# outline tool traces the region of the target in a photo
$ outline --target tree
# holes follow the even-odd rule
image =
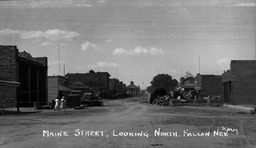
[[[176,79],[172,79],[172,76],[171,76],[167,74],[159,74],[155,76],[151,82],[151,87],[153,87],[155,91],[155,89],[157,89],[162,88],[166,90],[167,92],[171,92],[169,91],[172,90],[178,85],[178,81]]]

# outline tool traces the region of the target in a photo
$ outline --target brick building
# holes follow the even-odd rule
[[[256,60],[232,60],[230,66],[230,70],[227,71],[222,74],[222,81],[224,89],[224,101],[227,103],[233,104],[235,105],[250,104],[256,105]]]
[[[42,104],[47,104],[47,57],[41,57],[33,58],[29,53],[25,52],[19,52],[16,46],[4,46],[0,45],[0,77],[5,80],[12,81],[16,81],[20,83],[20,85],[17,89],[14,87],[10,88],[7,93],[9,98],[16,102],[18,99],[18,106],[25,107],[32,107],[35,102]]]
[[[106,99],[109,92],[109,80],[110,74],[107,72],[95,72],[92,70],[91,69],[89,73],[70,73],[66,74],[66,76],[69,80],[70,85],[71,84],[75,82],[81,82],[85,85],[89,87],[92,91],[96,93],[100,93],[101,97]]]
[[[122,95],[126,94],[127,90],[126,92],[126,84],[125,84],[121,81],[120,80],[115,78],[111,78],[109,82],[109,86],[110,92],[109,96],[111,99],[114,95],[115,96],[119,95],[124,94]]]
[[[13,94],[9,91],[8,90],[12,89],[16,89],[20,84],[19,82],[13,81],[8,81],[0,79],[0,108],[3,109],[10,107],[11,107],[15,106],[16,102],[15,104],[16,99],[15,101],[12,96]],[[19,108],[16,109],[19,111]],[[13,97],[16,98],[16,96]]]
[[[203,98],[208,96],[209,95],[223,95],[222,79],[221,75],[205,75],[197,74],[197,76],[195,78],[195,89],[199,91],[199,98],[203,99]]]
[[[123,83],[122,86],[122,92],[125,93],[127,92],[126,86],[127,85]]]
[[[115,94],[119,93],[119,80],[115,78],[111,78],[109,81],[109,89],[112,95]]]
[[[119,81],[119,87],[117,88],[119,88],[118,92],[121,93],[125,93],[124,90],[123,85],[123,81]]]

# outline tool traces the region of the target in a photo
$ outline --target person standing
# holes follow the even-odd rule
[[[194,99],[193,104],[195,107],[197,104],[197,97],[198,96],[194,95]]]
[[[211,98],[209,94],[207,97],[207,106],[211,106],[211,102],[210,98]]]
[[[63,96],[60,102],[60,109],[66,110],[65,109],[65,100],[64,96]]]
[[[193,105],[196,106],[200,106],[200,104],[199,95],[197,91],[195,91],[193,95],[194,95],[194,100]]]
[[[55,99],[55,103],[54,112],[56,110],[60,111],[60,102],[58,98]]]

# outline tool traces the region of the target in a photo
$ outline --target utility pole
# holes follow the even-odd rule
[[[64,65],[64,77],[65,75],[65,63]]]
[[[181,65],[181,77],[184,75],[182,74],[183,72],[183,67]]]
[[[60,58],[60,53],[59,44],[58,47],[58,54],[59,66],[59,75],[61,75],[61,71]]]
[[[199,56],[199,75],[200,73],[200,54]]]

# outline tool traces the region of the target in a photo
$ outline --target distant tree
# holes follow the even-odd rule
[[[89,73],[95,73],[94,70],[90,70]]]
[[[151,88],[152,86],[151,90],[153,87],[153,90],[161,88],[167,90],[165,91],[170,92],[170,90],[174,89],[177,85],[178,87],[178,81],[176,79],[172,79],[172,76],[171,76],[167,74],[159,74],[155,76],[151,82]]]

